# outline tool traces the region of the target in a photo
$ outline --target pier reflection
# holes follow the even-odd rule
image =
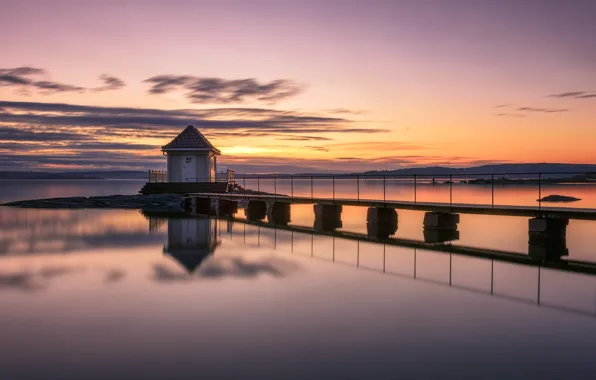
[[[409,247],[407,243],[397,239],[375,239],[366,235],[324,231],[291,226],[282,227],[239,219],[218,219],[218,223],[225,223],[227,227],[224,234],[220,228],[220,236],[249,245],[272,248],[278,250],[388,274],[401,276],[492,296],[596,317],[596,264],[586,262],[581,274],[558,256],[560,267],[556,268],[543,266],[554,262],[537,260],[523,254],[477,249],[440,244],[431,244],[424,248]],[[585,292],[591,293],[588,304],[578,308],[566,305],[568,287],[577,284]],[[442,231],[449,234],[454,231]],[[449,250],[460,251],[455,253]]]
[[[566,305],[565,289],[568,284],[583,283],[582,288],[596,290],[596,264],[587,263],[579,270],[558,256],[559,267],[553,266],[553,254],[547,257],[550,261],[537,260],[532,255],[537,247],[530,245],[529,255],[489,250],[474,249],[446,244],[413,243],[408,240],[376,238],[365,235],[318,228],[317,222],[313,229],[244,219],[203,217],[179,217],[167,218],[168,238],[164,253],[174,258],[190,273],[194,272],[216,249],[220,242],[220,237],[244,244],[279,250],[371,270],[403,276],[422,281],[435,283],[501,298],[509,299],[592,316],[596,316],[596,300],[592,296],[590,305],[578,308]],[[151,223],[159,223],[156,219],[166,218],[147,215]],[[563,296],[556,300],[552,300],[554,294]],[[519,279],[512,274],[523,273]],[[454,233],[451,229],[439,233]],[[517,288],[511,284],[520,284]]]

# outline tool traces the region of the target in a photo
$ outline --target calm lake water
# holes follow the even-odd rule
[[[322,379],[420,378],[527,379],[596,379],[596,277],[464,256],[296,232],[208,218],[174,218],[132,210],[45,210],[0,208],[0,379],[163,378]],[[528,252],[527,218],[461,215],[460,239],[452,243],[522,253]],[[0,181],[0,201],[63,196],[80,196],[136,193],[144,181]],[[571,259],[596,261],[596,221],[571,221],[566,236]],[[397,237],[422,240],[422,212],[400,210]],[[366,208],[345,207],[342,216],[344,231],[366,233]],[[312,227],[314,219],[311,205],[292,206],[292,225]],[[591,200],[593,187],[564,188],[576,196]],[[529,189],[500,189],[503,199],[513,199]]]

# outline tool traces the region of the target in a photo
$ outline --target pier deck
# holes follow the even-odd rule
[[[494,205],[451,203],[418,202],[386,200],[335,198],[290,196],[278,195],[269,195],[234,193],[201,193],[197,194],[189,194],[189,197],[231,200],[236,201],[246,200],[250,201],[279,202],[297,204],[315,204],[387,208],[433,212],[467,214],[477,214],[511,216],[557,218],[583,220],[596,220],[596,209],[559,207],[529,206]]]

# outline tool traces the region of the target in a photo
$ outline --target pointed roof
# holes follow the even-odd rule
[[[188,125],[181,133],[170,142],[162,147],[162,151],[175,150],[195,150],[212,151],[218,154],[222,153],[216,148],[200,133],[198,129],[191,125]]]
[[[167,253],[177,261],[180,265],[184,267],[189,274],[195,272],[196,268],[200,266],[204,260],[212,254],[209,252],[196,252],[194,253],[171,251]]]

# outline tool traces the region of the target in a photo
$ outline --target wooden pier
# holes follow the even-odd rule
[[[447,203],[442,203],[384,200],[314,197],[252,194],[236,193],[199,193],[197,194],[189,194],[189,198],[204,198],[228,201],[258,201],[267,203],[312,204],[350,206],[357,206],[373,208],[390,208],[398,210],[412,210],[441,213],[474,214],[529,217],[558,218],[584,220],[596,220],[596,209],[581,208],[520,206]]]
[[[528,217],[528,254],[523,257],[509,257],[520,264],[524,261],[556,263],[557,266],[569,266],[569,261],[562,262],[561,258],[569,255],[566,242],[567,227],[570,219],[587,220],[596,220],[596,209],[591,209],[469,204],[413,202],[406,201],[302,197],[291,197],[274,194],[226,193],[203,193],[189,195],[184,202],[185,209],[192,214],[215,215],[219,217],[232,217],[238,212],[239,204],[243,206],[247,220],[257,222],[267,219],[268,223],[283,228],[291,222],[291,204],[313,204],[314,229],[324,233],[336,234],[343,224],[341,217],[343,206],[354,206],[367,207],[366,225],[368,238],[387,239],[395,235],[398,229],[398,210],[415,210],[425,212],[422,226],[424,241],[420,242],[398,239],[405,246],[416,248],[424,248],[431,244],[442,244],[460,240],[458,226],[461,214],[477,214]],[[469,251],[463,247],[461,253],[464,254]],[[349,238],[349,233],[341,233]],[[499,257],[507,256],[502,253]]]

